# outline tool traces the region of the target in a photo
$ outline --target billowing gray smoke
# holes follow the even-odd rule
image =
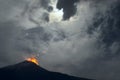
[[[59,9],[63,9],[63,21],[55,22],[50,22],[49,16],[54,9],[50,3],[54,3],[54,0],[10,0],[8,1],[4,0],[0,0],[0,67],[5,66],[11,64],[17,63],[24,60],[24,58],[32,55],[36,55],[39,61],[41,66],[49,70],[56,71],[73,75],[101,80],[119,80],[120,68],[119,70],[120,64],[120,50],[119,52],[120,46],[120,39],[119,35],[120,31],[119,25],[120,26],[120,0],[79,0],[81,1],[75,0],[57,0],[57,5],[55,6]]]

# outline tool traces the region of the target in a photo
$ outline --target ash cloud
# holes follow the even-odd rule
[[[62,8],[64,13],[63,16],[63,20],[69,20],[70,18],[71,17],[75,15],[77,11],[77,7],[76,3],[80,1],[81,0],[58,0],[57,4],[57,8],[61,10]]]
[[[120,19],[119,21],[119,14],[118,16],[120,10],[118,9],[120,9],[119,5],[120,7],[120,2],[116,0],[115,3],[113,0],[112,3],[107,2],[107,0],[106,0],[107,4],[107,10],[104,12],[103,13],[104,9],[103,8],[101,12],[101,9],[99,8],[101,4],[98,4],[100,5],[95,7],[100,10],[96,10],[95,16],[94,16],[92,25],[89,25],[87,31],[88,29],[88,33],[91,37],[91,35],[95,34],[95,32],[98,32],[99,33],[98,40],[99,49],[102,49],[99,51],[103,51],[101,53],[97,54],[97,57],[93,59],[92,60],[90,63],[92,62],[91,67],[92,65],[91,69],[90,66],[91,65],[87,65],[83,67],[90,68],[87,70],[94,73],[90,73],[92,74],[98,74],[94,71],[96,71],[100,74],[94,76],[98,77],[99,76],[98,80],[112,80],[116,79],[114,80],[119,80],[119,76],[116,75],[120,73],[119,72],[118,70],[119,70],[118,66],[120,66],[118,60],[119,62],[119,53],[120,55],[119,48],[120,50],[119,43],[120,37],[118,36],[119,34],[119,25],[120,27],[119,23]],[[102,5],[103,5],[104,1],[101,1]],[[99,66],[94,66],[97,64]],[[88,66],[89,66],[90,67],[86,67]],[[86,73],[88,73],[87,71]],[[102,65],[104,66],[101,66]],[[106,74],[108,75],[105,75]]]
[[[34,54],[35,52],[35,55],[40,54],[41,56],[42,50],[44,50],[48,45],[49,41],[56,41],[63,40],[65,36],[64,37],[64,33],[61,33],[61,30],[54,30],[50,29],[49,31],[46,31],[44,27],[40,26],[40,25],[39,21],[37,21],[38,19],[33,18],[37,16],[34,15],[33,17],[33,15],[36,11],[41,12],[39,18],[40,16],[40,20],[44,22],[49,20],[48,15],[49,14],[44,12],[51,6],[48,5],[50,1],[48,0],[39,0],[33,1],[21,0],[20,3],[15,2],[14,0],[10,0],[11,4],[7,5],[8,6],[4,5],[2,9],[8,8],[8,10],[7,14],[6,12],[7,10],[5,10],[1,13],[5,13],[4,15],[2,14],[0,14],[0,17],[8,15],[10,16],[13,15],[12,17],[6,17],[6,20],[0,20],[0,33],[1,31],[0,37],[1,37],[0,39],[1,43],[0,41],[1,47],[0,45],[1,51],[0,49],[1,57],[1,63],[0,61],[1,66],[3,66],[14,63],[18,62],[25,59],[23,58],[27,55]],[[26,24],[30,24],[32,23],[36,24],[35,27],[29,28],[27,27],[26,29]],[[1,1],[1,4],[6,4],[8,2],[6,1]],[[12,5],[12,4],[16,4],[17,5]],[[9,11],[9,13],[11,13],[12,14],[8,14]],[[15,58],[13,57],[16,56]],[[1,7],[0,9],[1,11]],[[10,8],[10,12],[9,10]],[[52,32],[49,32],[50,31]]]
[[[12,22],[6,22],[2,23],[1,21],[0,26],[0,45],[1,43],[0,49],[1,47],[0,52],[0,63],[1,65],[0,66],[3,66],[8,65],[12,63],[16,63],[16,61],[20,61],[18,60],[23,59],[19,57],[23,54],[18,54],[20,53],[16,51],[14,45],[15,45],[14,41],[15,43],[16,38],[20,32],[20,30],[23,28],[15,27],[14,24],[15,26],[14,22],[10,21]],[[13,56],[15,56],[14,58],[13,60]]]
[[[47,31],[44,27],[40,26],[34,28],[26,29],[25,28],[20,26],[13,21],[9,21],[9,22],[0,23],[0,45],[1,43],[0,49],[1,47],[0,53],[1,57],[0,55],[0,67],[16,63],[17,62],[23,61],[25,58],[26,57],[30,57],[31,55],[35,55],[37,57],[41,57],[44,53],[44,51],[46,51],[48,47],[51,42],[52,40],[52,42],[56,42],[56,43],[60,41],[62,41],[67,38],[66,34],[62,31],[64,30],[55,30],[49,29],[49,31]]]
[[[30,21],[34,23],[39,24],[41,22],[49,22],[49,9],[50,7],[53,8],[49,5],[50,1],[51,0],[37,0],[33,1],[29,1],[27,4],[26,2],[26,5],[23,12],[20,14],[23,16],[27,16]]]
[[[115,44],[119,44],[120,37],[119,36],[120,28],[119,30],[120,23],[119,25],[120,20],[119,18],[120,16],[118,15],[120,12],[120,3],[118,0],[115,4],[117,5],[112,5],[104,15],[99,13],[98,12],[95,16],[95,20],[93,20],[93,24],[92,25],[88,27],[88,33],[91,34],[95,31],[98,30],[100,30],[100,37],[99,35],[100,40],[99,40],[101,45],[105,44],[104,45],[104,46],[106,49],[108,53],[105,54],[111,56],[112,56],[112,54],[111,50],[109,50],[110,47]],[[116,53],[113,54],[119,54],[119,53],[117,50]]]
[[[47,25],[45,23],[46,21],[42,15],[46,12],[48,5],[49,4],[47,0],[43,0],[43,4],[40,0],[34,0],[36,1],[30,0],[21,0],[19,3],[15,0],[9,0],[11,4],[7,5],[0,5],[1,14],[0,15],[0,67],[11,64],[17,63],[24,60],[24,56],[29,56],[32,54],[37,54],[41,55],[38,58],[40,62],[40,65],[49,70],[54,71],[65,73],[77,76],[83,77],[100,80],[119,80],[120,78],[118,74],[120,74],[119,64],[120,59],[119,54],[120,45],[119,40],[119,7],[120,3],[119,0],[87,0],[83,0],[79,3],[75,2],[78,6],[73,6],[74,2],[69,4],[73,7],[77,7],[77,16],[78,18],[73,21],[68,21],[70,20],[50,24],[49,22]],[[7,4],[8,2],[4,0],[1,0],[0,4]],[[41,52],[45,50],[45,54]],[[73,16],[70,15],[68,19]],[[49,14],[50,10],[46,13]],[[49,7],[51,11],[53,9]],[[41,24],[45,24],[42,27]],[[15,4],[17,5],[13,5],[13,3]],[[39,15],[40,19],[38,17]]]
[[[48,47],[46,46],[49,46],[50,41],[58,42],[64,40],[66,38],[66,34],[60,32],[62,31],[58,30],[54,31],[51,29],[50,28],[48,32],[44,27],[38,26],[40,27],[37,27],[25,30],[22,30],[20,35],[19,36],[16,41],[17,44],[15,45],[19,51],[23,51],[24,53],[33,54],[33,55],[40,54],[41,56],[42,52],[43,51]]]

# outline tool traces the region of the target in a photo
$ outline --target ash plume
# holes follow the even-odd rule
[[[42,66],[49,70],[54,71],[65,73],[77,76],[101,80],[119,80],[120,78],[118,74],[120,74],[120,68],[119,70],[120,64],[119,50],[120,48],[119,25],[120,19],[119,21],[120,1],[118,0],[80,0],[80,4],[77,0],[64,0],[61,4],[62,0],[59,0],[58,2],[60,6],[58,9],[63,9],[64,11],[63,21],[49,23],[49,14],[53,9],[49,6],[49,1],[45,0],[8,0],[10,1],[5,0],[1,0],[0,3],[0,67],[19,62],[25,58],[23,57],[33,54],[37,55],[37,54],[41,55],[38,58]],[[69,19],[74,16],[78,16],[73,19],[74,20],[69,20]],[[70,1],[70,4],[66,5],[67,1],[69,2]],[[44,53],[41,52],[44,51]],[[70,12],[72,13],[67,13]]]

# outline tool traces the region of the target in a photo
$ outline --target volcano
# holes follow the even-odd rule
[[[0,68],[0,80],[91,80],[93,79],[88,79],[82,78],[71,76],[64,74],[56,72],[52,72],[47,70],[43,68],[38,65],[37,65],[34,63],[26,60],[26,61],[13,65],[2,68]]]

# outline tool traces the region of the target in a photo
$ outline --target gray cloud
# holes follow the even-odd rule
[[[19,3],[15,0],[10,0],[11,4],[7,5],[8,6],[2,5],[1,5],[3,8],[0,13],[0,63],[0,67],[5,66],[11,64],[17,63],[24,60],[24,56],[25,57],[31,56],[31,54],[37,55],[38,59],[39,59],[40,65],[49,70],[56,71],[73,75],[78,76],[100,80],[119,80],[120,78],[118,74],[120,74],[119,70],[119,56],[120,50],[119,52],[120,47],[119,38],[119,5],[120,5],[119,1],[115,0],[98,0],[83,0],[75,6],[72,5],[70,8],[72,7],[76,8],[77,6],[77,11],[75,8],[77,14],[73,14],[78,17],[73,19],[74,20],[62,21],[53,23],[49,23],[45,24],[47,15],[49,16],[49,11],[47,11],[49,6],[49,1],[45,0],[38,0],[34,1],[30,0],[29,1],[25,0],[21,0]],[[7,1],[3,1],[4,4],[7,4]],[[15,6],[11,5],[13,4],[17,4]],[[71,15],[67,18],[68,20],[71,16]],[[1,19],[5,18],[5,20],[4,21]],[[4,8],[7,7],[8,9]],[[40,25],[43,24],[42,26]]]
[[[20,14],[23,16],[27,16],[30,21],[34,23],[38,24],[42,22],[49,22],[49,14],[50,8],[53,8],[49,5],[50,1],[51,0],[37,0],[33,1],[29,1],[27,4],[26,2],[26,5],[23,12]]]
[[[18,61],[17,58],[19,58],[20,54],[17,54],[19,53],[15,50],[14,43],[15,39],[19,33],[19,31],[22,29],[18,27],[15,27],[13,22],[6,22],[4,23],[0,23],[0,41],[1,47],[0,45],[1,50],[0,48],[0,53],[1,55],[0,56],[1,60],[0,58],[0,63],[4,63],[4,64],[0,66],[2,66],[10,64],[10,63]],[[13,60],[12,57],[14,56],[16,56]],[[16,61],[14,61],[15,58]]]
[[[119,31],[120,33],[119,28],[119,21],[120,21],[118,13],[119,15],[120,11],[120,2],[116,2],[118,3],[114,3],[117,5],[112,5],[109,9],[104,15],[99,13],[98,12],[95,16],[95,20],[93,22],[92,27],[91,25],[88,29],[88,33],[91,34],[96,30],[100,30],[100,34],[99,38],[101,38],[99,40],[101,45],[103,45],[104,43],[104,45],[107,49],[108,51],[109,49],[108,48],[114,44],[114,43],[118,43],[119,44],[120,37],[119,36]],[[109,51],[108,54],[109,56],[111,52],[111,51]],[[119,52],[115,53],[118,54],[118,53]]]

